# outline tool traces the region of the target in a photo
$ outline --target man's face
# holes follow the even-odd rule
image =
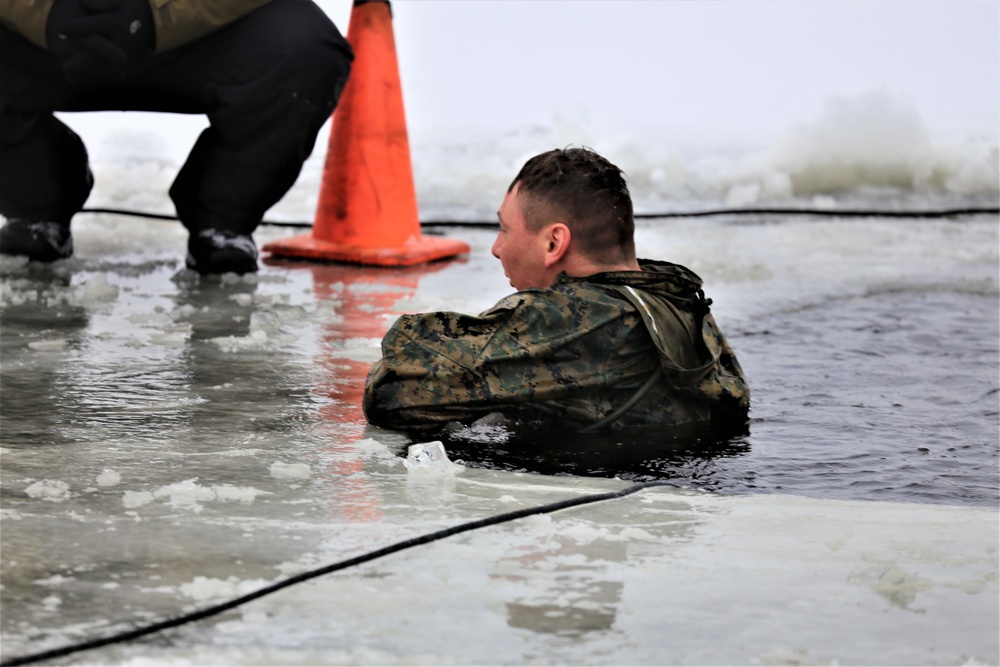
[[[544,228],[538,232],[531,232],[527,227],[517,184],[514,189],[506,194],[498,212],[500,230],[491,249],[493,255],[499,259],[511,285],[518,290],[551,286],[552,278],[544,263],[545,242],[543,238]]]

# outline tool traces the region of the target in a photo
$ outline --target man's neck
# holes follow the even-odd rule
[[[620,262],[604,264],[596,262],[587,257],[579,255],[575,255],[566,259],[562,264],[559,271],[573,277],[584,277],[600,273],[623,271],[642,271],[636,258]]]

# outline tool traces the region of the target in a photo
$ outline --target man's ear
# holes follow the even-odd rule
[[[551,224],[546,231],[544,238],[545,245],[544,252],[544,262],[545,268],[550,268],[560,262],[564,257],[568,253],[571,241],[571,232],[569,228],[566,224],[559,222]]]

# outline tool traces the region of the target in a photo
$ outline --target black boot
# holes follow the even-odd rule
[[[256,246],[251,236],[223,230],[205,229],[189,237],[186,265],[200,274],[218,274],[230,272],[240,274],[251,273],[258,271],[257,260],[258,254]]]
[[[55,222],[43,221],[35,221],[18,218],[10,218],[0,230],[0,254],[27,256],[29,260],[48,262],[71,257],[73,252],[73,244],[69,226]]]

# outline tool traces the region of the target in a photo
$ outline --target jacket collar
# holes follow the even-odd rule
[[[626,285],[652,293],[665,292],[676,297],[694,297],[702,287],[703,281],[699,276],[686,267],[666,261],[639,259],[641,271],[615,271],[599,273],[583,277],[571,277],[564,273],[557,276],[554,286],[562,284],[584,282],[616,286]]]

